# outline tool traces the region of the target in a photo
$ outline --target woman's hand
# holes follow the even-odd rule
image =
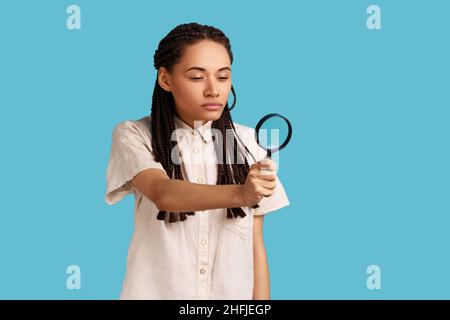
[[[252,206],[258,203],[264,197],[268,197],[272,195],[276,186],[276,164],[271,160],[264,159],[264,161],[260,161],[256,163],[251,166],[243,186],[243,190],[242,194],[244,206]],[[261,169],[266,169],[263,175],[260,171]],[[272,174],[268,174],[267,170],[271,170]]]

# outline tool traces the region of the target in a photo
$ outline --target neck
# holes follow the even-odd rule
[[[200,121],[201,121],[201,126],[206,125],[204,124],[208,122],[207,120],[187,120],[182,117],[176,112],[175,115],[183,122],[193,129],[198,128]],[[194,123],[197,126],[196,128],[194,125]]]

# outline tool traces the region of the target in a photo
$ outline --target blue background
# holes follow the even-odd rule
[[[294,135],[290,145],[282,152],[279,176],[285,187],[291,202],[290,206],[266,216],[264,229],[271,279],[272,299],[387,299],[450,298],[449,217],[449,57],[450,3],[446,1],[310,1],[75,1],[2,1],[0,7],[0,95],[2,154],[1,160],[0,249],[0,299],[116,299],[119,295],[125,270],[126,256],[133,229],[133,197],[129,196],[115,206],[108,206],[104,201],[106,169],[114,124],[127,119],[136,119],[149,114],[156,72],[153,66],[153,55],[159,41],[176,25],[193,21],[218,27],[230,38],[234,55],[233,80],[238,102],[233,114],[234,121],[253,127],[263,115],[275,111],[286,115],[293,123]],[[81,266],[82,290],[66,289],[66,267],[72,264]],[[366,26],[367,8],[371,3],[381,6],[382,30],[369,30]],[[81,7],[81,30],[68,30],[66,9],[72,3]],[[381,268],[381,290],[368,290],[366,268],[373,263]]]

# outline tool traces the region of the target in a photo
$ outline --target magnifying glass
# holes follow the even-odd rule
[[[277,113],[271,113],[260,119],[255,128],[255,138],[259,146],[265,150],[266,150],[266,157],[261,161],[262,163],[267,162],[272,158],[272,154],[281,150],[286,147],[290,140],[292,135],[292,127],[290,121],[285,117]],[[273,171],[266,169],[261,169],[259,174],[273,174]],[[253,154],[249,150],[249,153],[256,164],[257,160]],[[251,208],[259,208],[258,203]],[[241,142],[240,138],[238,137]]]

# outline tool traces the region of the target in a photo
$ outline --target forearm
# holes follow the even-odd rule
[[[244,205],[241,195],[241,185],[214,185],[190,183],[185,181],[172,179],[161,182],[159,187],[160,193],[158,206],[160,210],[178,212],[199,211],[212,209],[240,207]]]
[[[261,240],[258,244],[254,245],[254,279],[253,300],[270,300],[270,280],[267,259],[266,251],[264,245]]]

